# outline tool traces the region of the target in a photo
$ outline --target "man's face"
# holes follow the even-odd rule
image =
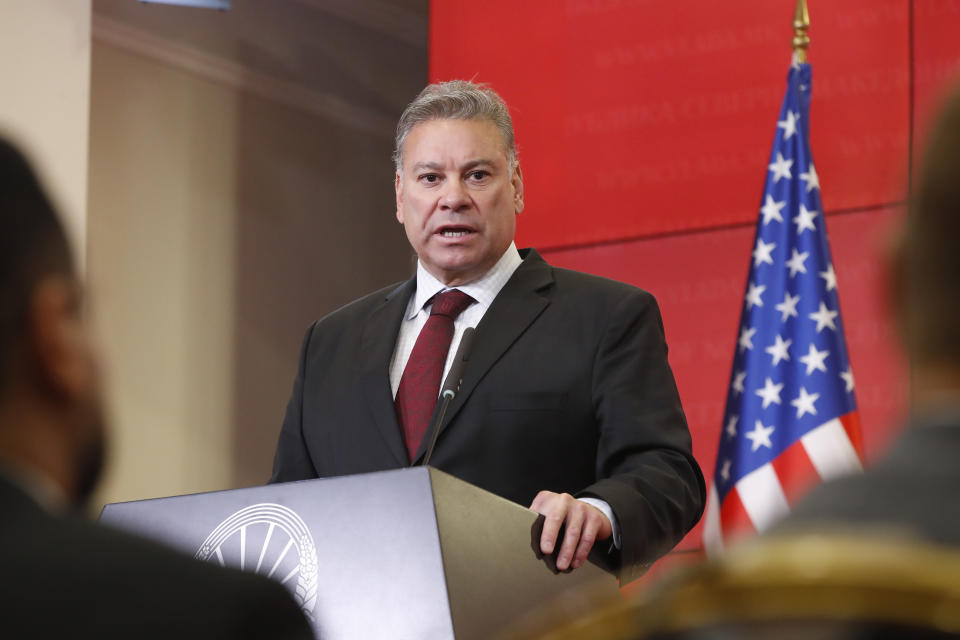
[[[46,379],[47,402],[58,408],[63,437],[72,455],[69,484],[70,499],[77,506],[83,506],[93,491],[101,474],[104,463],[107,437],[101,391],[101,381],[98,351],[82,311],[82,286],[71,278],[53,276],[43,280],[34,293],[33,331],[37,345],[36,352],[37,365],[43,372]]]
[[[507,161],[505,144],[495,124],[488,120],[463,120],[443,119],[419,123],[409,133],[402,151],[402,174],[396,175],[397,218],[404,226],[408,239],[424,267],[447,286],[463,285],[477,279],[493,266],[513,241],[517,215],[523,208],[523,184],[519,167],[511,169]]]

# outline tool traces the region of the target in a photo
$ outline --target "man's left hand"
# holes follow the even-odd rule
[[[546,555],[554,552],[561,526],[565,524],[565,534],[557,556],[556,566],[560,570],[571,568],[577,569],[585,562],[590,551],[596,541],[609,539],[612,534],[611,523],[599,509],[575,498],[569,494],[560,494],[548,491],[540,491],[529,508],[545,516],[545,520],[540,542],[541,551]]]

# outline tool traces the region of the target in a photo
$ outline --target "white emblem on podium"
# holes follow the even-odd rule
[[[279,581],[290,589],[304,612],[311,621],[317,601],[318,566],[315,543],[304,521],[291,509],[275,503],[263,503],[250,506],[238,511],[227,518],[207,537],[195,555],[198,560],[215,561],[220,565],[258,573]]]

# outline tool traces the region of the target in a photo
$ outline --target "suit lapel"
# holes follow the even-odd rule
[[[496,297],[477,327],[471,354],[460,389],[448,410],[440,429],[441,434],[457,415],[479,383],[491,368],[550,303],[543,291],[553,283],[552,267],[533,249],[529,249],[524,261]],[[427,445],[425,437],[415,457],[415,465],[425,453]]]
[[[390,364],[401,322],[410,297],[415,288],[415,277],[404,283],[389,293],[380,305],[366,319],[361,339],[360,360],[360,385],[367,405],[377,427],[391,452],[402,466],[409,465],[408,455],[402,437],[393,402],[389,376]]]

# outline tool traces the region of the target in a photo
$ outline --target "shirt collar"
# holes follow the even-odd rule
[[[484,307],[489,307],[497,295],[523,261],[515,244],[511,244],[493,267],[481,277],[467,284],[454,287],[448,287],[427,271],[419,260],[417,264],[417,284],[412,306],[408,308],[407,318],[411,319],[416,316],[433,296],[442,291],[452,288],[462,291],[471,297]]]

